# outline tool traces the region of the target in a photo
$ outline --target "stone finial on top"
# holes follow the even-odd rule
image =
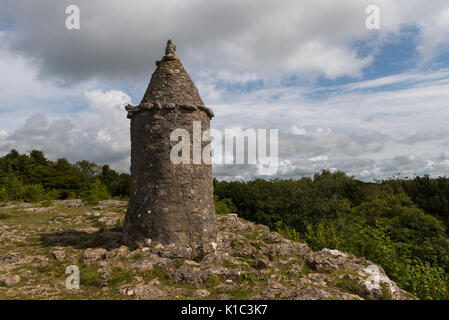
[[[176,49],[176,44],[175,46],[171,39],[170,38],[167,42],[167,43],[165,51],[165,55],[168,56],[173,55],[174,57]]]
[[[172,60],[176,59],[175,53],[176,49],[176,44],[175,46],[171,39],[169,39],[166,46],[164,60]]]

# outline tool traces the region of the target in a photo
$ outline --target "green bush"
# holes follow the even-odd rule
[[[406,266],[406,268],[398,281],[399,285],[422,299],[433,300],[449,300],[449,278],[442,268],[436,266],[432,266],[430,263],[426,262],[425,263],[418,259],[414,259],[412,264]]]
[[[3,185],[5,190],[6,196],[9,201],[22,201],[23,199],[23,194],[24,188],[22,182],[15,176],[11,176],[11,175],[4,178]]]
[[[89,201],[97,201],[110,199],[111,197],[105,185],[98,179],[97,179],[91,184],[90,184],[89,188],[84,197],[84,200]]]
[[[61,198],[61,195],[59,191],[57,190],[50,190],[45,193],[45,196],[43,200],[49,200],[47,201],[53,200],[57,200]]]
[[[126,270],[119,267],[112,267],[112,271],[109,281],[108,279],[108,284],[111,286],[115,286],[120,284],[124,282],[131,282],[134,277],[134,271],[129,269]]]
[[[216,214],[227,214],[234,213],[236,212],[236,208],[235,206],[230,199],[227,198],[223,199],[220,200],[218,196],[214,196],[215,208]]]
[[[5,202],[9,200],[8,195],[4,186],[0,185],[0,202]]]
[[[313,180],[309,178],[303,178],[299,180],[258,180],[247,182],[215,182],[216,193],[222,198],[229,198],[236,206],[239,213],[246,219],[265,224],[292,240],[306,242],[314,251],[326,248],[350,252],[382,266],[389,277],[404,289],[423,299],[449,299],[448,291],[449,287],[449,238],[443,221],[436,216],[419,208],[403,187],[403,181],[390,180],[377,183],[362,183],[355,181],[341,173],[333,174],[325,171],[315,175]],[[413,189],[415,198],[419,193],[422,204],[427,196],[431,197],[432,188],[436,189],[431,179],[425,183],[433,186],[425,189],[421,180],[420,190]],[[445,186],[439,177],[439,190],[444,190]],[[449,198],[449,193],[445,193],[446,202]],[[439,197],[438,202],[445,203]],[[427,207],[432,206],[426,202]]]
[[[449,299],[449,278],[442,267],[431,264],[430,260],[437,261],[441,264],[446,265],[447,247],[441,243],[445,240],[444,229],[439,221],[422,212],[401,196],[396,197],[388,195],[382,199],[374,199],[352,209],[352,213],[334,220],[324,221],[314,226],[308,225],[305,233],[301,234],[292,228],[279,223],[278,231],[291,240],[307,242],[313,250],[320,250],[326,248],[342,250],[370,260],[382,266],[391,279],[397,282],[401,287],[422,299]],[[440,252],[435,252],[433,246],[436,243],[440,244],[436,247]]]
[[[283,224],[280,220],[277,224],[276,222],[276,231],[281,234],[288,239],[295,241],[300,242],[304,239],[303,238],[300,233],[293,228]]]
[[[31,184],[29,185],[25,185],[23,188],[23,192],[22,199],[26,202],[37,202],[45,199],[46,197],[45,191],[41,184]]]
[[[283,234],[287,237],[293,240],[296,239],[300,239],[294,241],[299,241],[306,242],[312,249],[316,250],[320,250],[324,248],[335,249],[342,249],[342,240],[336,232],[335,226],[332,224],[321,223],[315,226],[309,225],[306,228],[306,232],[302,235],[298,233],[292,238],[292,233],[294,234],[292,230],[286,233],[281,230],[281,234]]]
[[[108,193],[115,197],[125,199],[129,197],[130,175],[125,173],[120,174],[107,166],[102,167],[88,161],[80,161],[75,164],[71,164],[68,160],[63,158],[56,161],[51,161],[46,158],[42,151],[37,150],[33,150],[28,154],[20,154],[15,150],[11,150],[11,152],[0,158],[0,201],[23,201],[22,187],[28,185],[36,185],[40,184],[48,194],[46,199],[68,199],[85,197],[86,195],[98,198],[97,191],[90,192],[91,186],[95,184],[98,179],[105,185]]]
[[[94,266],[90,266],[83,264],[80,267],[80,285],[85,286],[92,287],[96,287],[98,288],[102,286],[102,284],[100,276],[98,272],[98,268]]]
[[[51,207],[53,205],[53,201],[48,199],[41,201],[40,205],[43,207]]]

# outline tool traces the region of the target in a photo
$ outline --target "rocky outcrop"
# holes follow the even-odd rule
[[[234,214],[218,216],[217,224],[219,229],[215,250],[203,256],[193,256],[182,246],[153,243],[139,250],[143,256],[131,266],[140,270],[161,270],[172,285],[164,295],[160,295],[160,283],[155,289],[141,283],[136,286],[126,285],[119,290],[137,298],[165,299],[173,297],[172,294],[182,295],[176,288],[188,285],[195,289],[190,293],[192,298],[199,299],[213,296],[217,299],[230,298],[229,292],[242,292],[244,299],[336,299],[345,300],[378,299],[414,299],[414,297],[401,289],[387,277],[383,269],[371,262],[337,250],[324,249],[315,253],[305,244],[288,240],[279,234],[271,231],[265,226],[256,224],[240,219]],[[128,252],[126,247],[115,250],[122,252]],[[132,250],[127,255],[132,255]]]
[[[35,299],[68,299],[73,298],[94,299],[322,299],[415,299],[412,295],[402,290],[387,276],[382,268],[371,262],[348,253],[326,249],[315,252],[305,244],[288,240],[278,233],[270,231],[268,227],[246,221],[233,214],[216,216],[217,237],[210,251],[194,251],[188,246],[173,243],[165,244],[155,241],[146,241],[140,248],[132,249],[124,245],[122,227],[94,227],[103,216],[115,221],[123,221],[127,203],[103,202],[104,210],[85,204],[81,207],[67,208],[66,203],[59,203],[55,211],[36,214],[26,209],[34,206],[8,209],[9,216],[0,223],[0,242],[6,244],[0,248],[0,299],[11,299],[27,297]],[[69,264],[79,266],[81,278],[80,289],[71,291],[66,288],[66,268]],[[99,216],[85,212],[99,212]]]

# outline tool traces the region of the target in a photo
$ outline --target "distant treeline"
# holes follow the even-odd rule
[[[0,159],[0,201],[24,201],[33,202],[45,200],[79,198],[89,201],[95,201],[113,198],[128,198],[130,190],[130,174],[120,174],[113,170],[107,165],[101,166],[85,160],[72,165],[67,159],[61,158],[54,162],[47,159],[42,151],[34,150],[27,154],[20,154],[15,149]]]
[[[315,250],[326,248],[342,250],[370,260],[382,266],[390,277],[405,289],[424,299],[449,299],[449,179],[445,177],[432,179],[428,176],[405,179],[396,178],[374,183],[365,183],[348,176],[341,172],[332,173],[328,171],[324,171],[311,178],[303,178],[299,180],[257,180],[246,182],[223,182],[214,181],[215,193],[219,199],[235,206],[240,217],[266,225],[291,239],[307,243]]]

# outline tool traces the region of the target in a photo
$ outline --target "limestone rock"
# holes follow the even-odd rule
[[[42,208],[28,208],[23,211],[28,212],[35,214],[44,213],[51,211],[52,211],[56,208],[54,207],[44,207]]]
[[[164,244],[154,240],[144,243],[144,249],[133,250],[123,244],[120,228],[100,229],[86,225],[81,228],[54,232],[44,243],[53,247],[39,248],[32,255],[22,248],[0,254],[0,291],[3,296],[19,292],[36,298],[55,297],[68,297],[64,284],[56,286],[45,277],[56,275],[53,270],[61,270],[61,265],[48,255],[48,249],[57,261],[79,265],[80,255],[89,268],[80,272],[90,272],[81,283],[81,290],[85,289],[89,282],[100,289],[91,291],[95,298],[118,298],[112,292],[118,293],[124,299],[258,299],[348,299],[352,300],[367,299],[414,299],[414,297],[400,288],[387,276],[382,268],[369,261],[341,251],[325,249],[314,252],[305,244],[291,241],[265,227],[244,220],[234,214],[217,216],[217,237],[212,252],[195,255],[190,247],[179,244]],[[10,239],[14,226],[0,225],[0,239]],[[88,223],[93,222],[80,212],[76,212],[78,217]],[[112,211],[103,215],[108,217],[113,215]]]
[[[194,267],[190,267],[186,265],[182,265],[182,266],[172,272],[170,276],[172,280],[176,283],[185,283],[197,286],[201,285],[207,276],[207,275],[204,271],[199,268]]]
[[[52,253],[56,260],[60,262],[64,261],[64,260],[66,256],[65,252],[63,248],[58,248],[54,250],[53,249]]]
[[[18,275],[11,274],[7,274],[5,275],[0,275],[0,285],[9,286],[17,284],[21,281],[21,277]]]
[[[13,253],[9,253],[2,255],[0,255],[0,265],[5,264],[11,264],[19,261],[21,257],[20,253],[15,253],[15,252]]]
[[[196,298],[202,298],[206,297],[210,295],[210,292],[208,290],[202,289],[198,289],[200,290],[195,290],[193,294],[193,297]]]
[[[154,287],[150,285],[141,285],[134,288],[134,293],[138,299],[150,300],[154,300],[164,298],[162,297],[166,296],[165,292],[160,289]]]
[[[269,266],[269,262],[265,259],[261,258],[263,259],[257,259],[255,263],[255,266],[253,266],[257,269],[264,269],[268,267]]]
[[[89,248],[84,252],[83,259],[86,262],[91,263],[106,258],[107,250],[102,248],[95,249],[91,249]]]
[[[64,206],[68,208],[75,208],[82,207],[83,205],[83,203],[81,199],[75,199],[71,200],[56,200],[52,202],[56,205]]]
[[[161,257],[172,259],[181,258],[190,258],[192,255],[192,248],[183,246],[179,246],[175,244],[170,244],[172,245],[166,246],[158,252]]]

